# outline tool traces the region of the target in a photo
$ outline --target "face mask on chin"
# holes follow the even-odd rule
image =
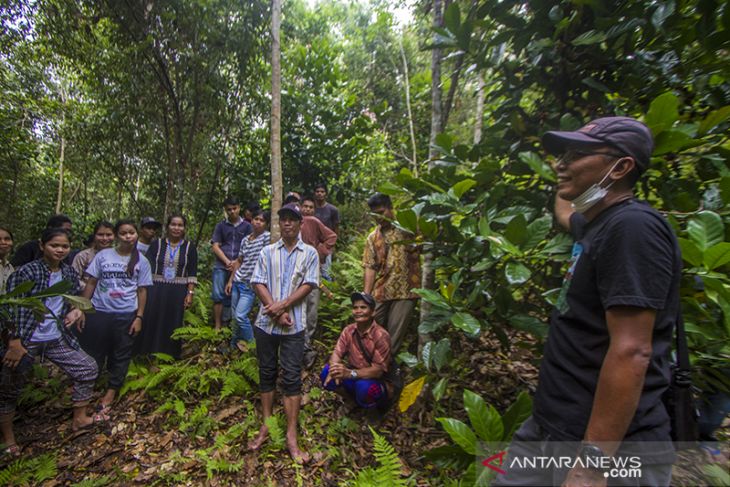
[[[579,213],[584,213],[594,206],[608,194],[608,189],[615,183],[612,182],[604,188],[601,186],[619,162],[618,160],[613,165],[599,182],[592,185],[578,197],[571,201],[571,205],[574,210]]]

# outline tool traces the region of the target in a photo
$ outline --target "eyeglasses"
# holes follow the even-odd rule
[[[555,162],[562,163],[568,165],[577,160],[593,155],[600,155],[617,158],[623,157],[623,155],[615,153],[607,152],[590,152],[575,150],[568,150]]]

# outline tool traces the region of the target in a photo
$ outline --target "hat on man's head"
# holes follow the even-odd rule
[[[542,138],[543,145],[548,152],[559,155],[574,147],[595,147],[608,145],[633,158],[636,162],[638,170],[643,173],[649,166],[654,146],[653,138],[650,129],[643,123],[635,119],[627,117],[606,117],[595,119],[576,131],[547,131]]]
[[[141,218],[141,227],[150,226],[152,226],[158,228],[162,227],[162,224],[156,220],[152,217],[148,216]]]
[[[292,215],[299,220],[303,219],[300,209],[298,205],[294,203],[288,203],[281,207],[278,212],[279,217],[286,215],[284,214]]]
[[[362,292],[355,292],[351,294],[351,301],[353,304],[357,301],[364,301],[369,307],[374,309],[376,305],[376,301],[370,294]]]
[[[284,199],[284,203],[286,204],[291,203],[296,203],[300,202],[301,198],[300,194],[296,192],[292,191],[287,193]]]

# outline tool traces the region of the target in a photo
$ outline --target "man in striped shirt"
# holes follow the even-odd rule
[[[279,367],[282,371],[282,385],[287,423],[286,443],[291,456],[297,463],[306,463],[310,456],[298,448],[297,437],[297,423],[301,399],[301,374],[305,333],[307,326],[307,311],[306,296],[319,285],[319,257],[315,248],[304,243],[299,236],[302,218],[298,205],[291,203],[283,206],[278,212],[281,237],[279,242],[263,247],[250,282],[262,305],[255,323],[254,330],[259,368],[263,423],[256,439],[249,444],[250,450],[258,450],[268,437],[268,429],[264,421],[272,415],[274,396]]]

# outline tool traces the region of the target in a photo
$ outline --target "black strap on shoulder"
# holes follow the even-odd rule
[[[684,325],[682,316],[680,313],[676,327],[676,353],[678,369],[675,378],[676,384],[685,387],[689,387],[691,384],[691,370],[689,358],[689,353]]]
[[[364,346],[361,338],[358,332],[356,327],[353,331],[353,336],[356,342],[358,347],[363,355],[364,355],[370,366],[372,365],[372,354],[370,354]]]

